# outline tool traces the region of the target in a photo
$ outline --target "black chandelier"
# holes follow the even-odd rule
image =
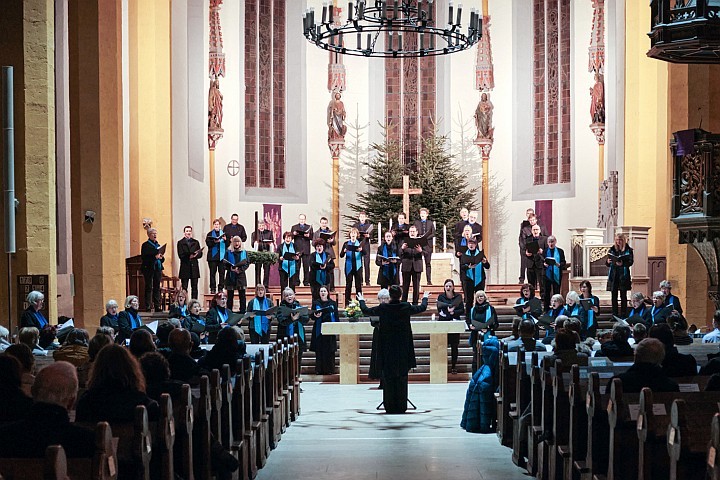
[[[477,43],[482,35],[482,19],[479,11],[471,9],[469,25],[465,34],[462,30],[462,3],[454,8],[452,0],[449,1],[447,23],[444,27],[439,26],[434,9],[434,0],[359,0],[355,2],[349,0],[347,21],[343,24],[332,4],[323,3],[321,21],[316,22],[315,11],[312,7],[303,12],[303,35],[311,42],[323,49],[343,54],[370,57],[418,57],[450,54],[468,49]],[[377,43],[381,34],[387,34],[384,43]]]

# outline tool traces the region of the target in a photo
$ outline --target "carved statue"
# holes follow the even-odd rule
[[[219,80],[216,78],[211,80],[208,99],[208,126],[209,130],[222,130],[223,104],[223,96],[219,89]]]
[[[345,123],[346,113],[343,102],[341,100],[341,93],[338,91],[333,91],[332,98],[328,105],[327,110],[328,141],[335,141],[340,140],[344,141],[344,137],[347,130]]]
[[[475,122],[478,133],[478,139],[485,139],[492,140],[494,132],[493,121],[492,123],[494,106],[490,100],[487,92],[482,92],[481,99],[477,106],[475,114]]]
[[[599,74],[595,74],[595,85],[590,89],[591,101],[590,110],[591,118],[593,123],[604,124],[605,122],[605,107],[604,84],[603,76]]]

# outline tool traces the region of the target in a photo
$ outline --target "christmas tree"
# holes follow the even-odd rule
[[[477,190],[468,183],[467,176],[453,160],[453,156],[447,150],[447,137],[440,135],[436,132],[423,140],[423,148],[414,170],[408,169],[401,159],[399,142],[387,138],[387,129],[384,130],[384,143],[371,145],[372,158],[364,163],[368,170],[366,181],[368,188],[367,192],[358,194],[358,202],[349,204],[350,209],[357,213],[364,210],[373,223],[381,222],[386,225],[390,218],[395,224],[397,215],[402,209],[402,196],[389,194],[391,188],[402,188],[402,175],[409,174],[411,188],[422,188],[423,194],[410,196],[410,222],[419,218],[418,210],[423,207],[430,211],[430,218],[436,222],[438,233],[438,243],[442,244],[442,227],[448,224],[448,237],[452,236],[454,223],[461,207],[476,208],[475,198]]]

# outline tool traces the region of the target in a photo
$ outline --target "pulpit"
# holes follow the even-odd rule
[[[413,334],[430,334],[430,384],[447,384],[447,333],[461,333],[465,331],[466,325],[464,321],[439,321],[417,320],[411,322]],[[374,329],[368,320],[358,322],[336,322],[323,324],[323,334],[340,335],[340,384],[358,384],[358,336],[364,334],[371,335]]]

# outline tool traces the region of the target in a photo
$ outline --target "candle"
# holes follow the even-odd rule
[[[447,250],[447,225],[443,226],[443,252],[446,252]]]

